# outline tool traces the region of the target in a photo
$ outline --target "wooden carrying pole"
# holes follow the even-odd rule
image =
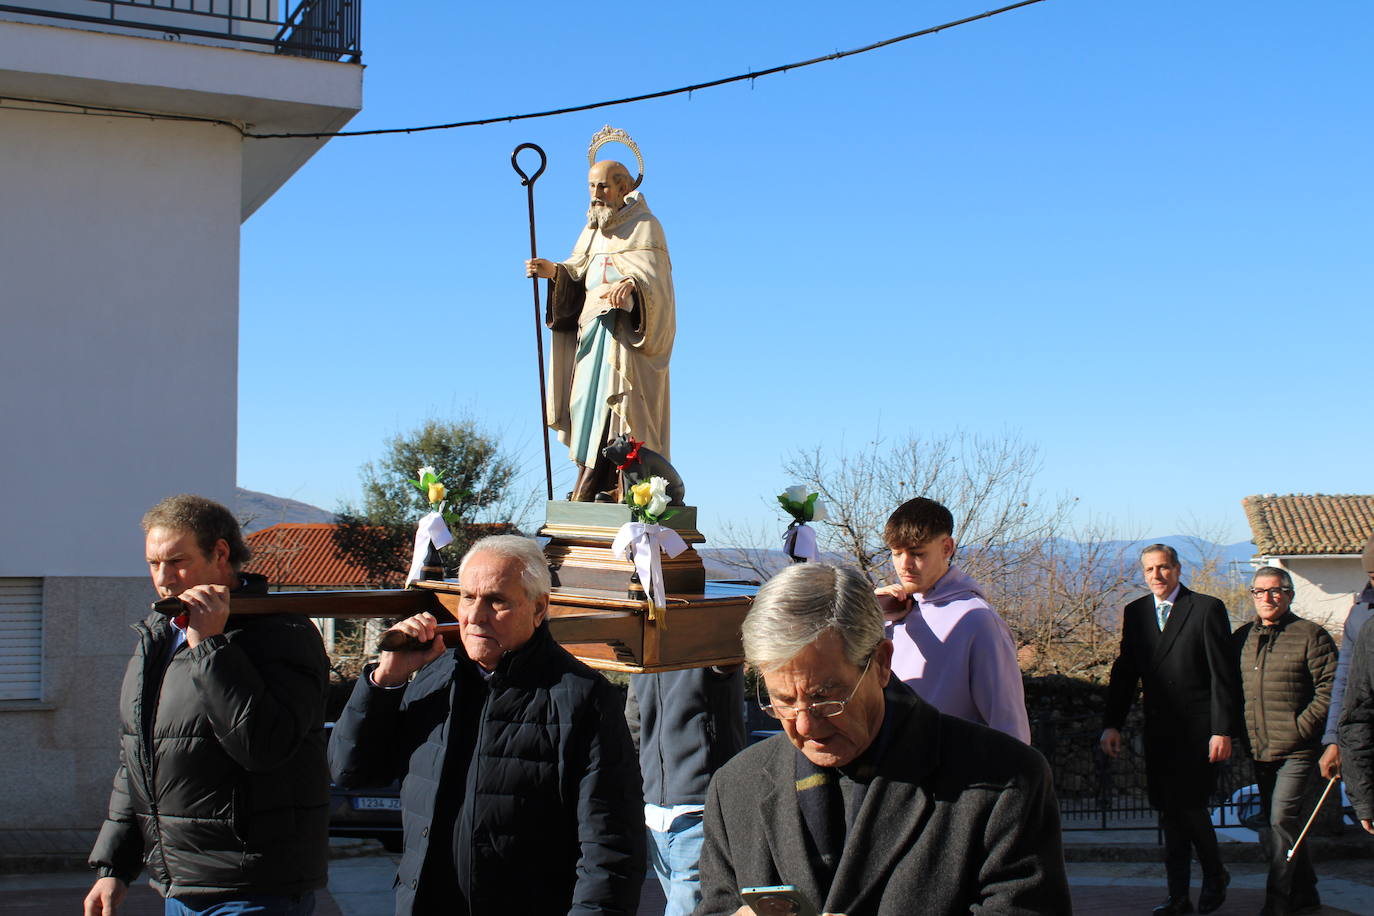
[[[575,656],[594,668],[630,672],[663,671],[742,662],[742,646],[739,628],[752,598],[744,594],[671,596],[668,607],[650,615],[643,600],[601,590],[557,588],[551,593],[548,619],[551,636]],[[456,645],[459,586],[454,582],[422,581],[406,589],[321,592],[283,592],[257,596],[230,596],[230,615],[290,614],[315,618],[356,619],[399,619],[428,611],[439,621],[440,634]],[[169,617],[180,613],[183,606],[177,597],[156,601],[152,609]]]

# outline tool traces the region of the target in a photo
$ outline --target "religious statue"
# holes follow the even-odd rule
[[[546,414],[546,424],[555,430],[580,470],[570,500],[620,502],[615,465],[601,453],[616,437],[627,435],[667,458],[669,454],[669,362],[675,335],[675,305],[670,260],[662,227],[637,189],[643,179],[643,161],[637,146],[627,133],[607,126],[594,136],[588,153],[590,200],[586,225],[567,260],[557,263],[536,257],[526,261],[526,275],[550,280],[544,319],[553,333]],[[636,179],[621,162],[595,159],[600,147],[614,140],[633,150],[640,170]]]

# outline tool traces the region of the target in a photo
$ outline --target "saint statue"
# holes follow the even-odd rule
[[[594,137],[589,152],[590,203],[586,223],[567,260],[556,263],[539,257],[526,261],[526,275],[551,280],[544,319],[552,334],[546,420],[580,469],[571,497],[572,501],[620,501],[615,464],[601,456],[602,448],[624,433],[664,456],[669,456],[669,362],[675,335],[675,306],[670,260],[662,227],[637,189],[644,175],[639,150],[625,132],[606,127]],[[624,143],[634,152],[640,168],[637,180],[620,161],[594,159],[600,146],[612,141]]]

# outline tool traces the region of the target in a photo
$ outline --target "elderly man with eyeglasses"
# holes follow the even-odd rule
[[[999,731],[939,712],[891,674],[892,643],[883,637],[884,620],[870,583],[858,571],[819,564],[800,564],[783,570],[760,590],[743,625],[745,657],[762,679],[759,706],[780,720],[784,733],[746,749],[717,772],[708,792],[701,871],[703,901],[696,916],[753,914],[742,895],[747,889],[786,886],[820,912],[862,916],[894,916],[1016,912],[1069,914],[1071,907],[1063,859],[1057,803],[1047,762],[1037,751]]]
[[[1318,777],[1318,759],[1337,666],[1337,649],[1326,629],[1291,612],[1294,586],[1287,570],[1265,566],[1255,572],[1250,588],[1257,618],[1239,628],[1233,635],[1240,659],[1246,737],[1252,755],[1265,818],[1270,825],[1266,848],[1270,863],[1263,916],[1283,916],[1320,909],[1317,880],[1304,844],[1290,860],[1289,853],[1313,807],[1313,787]]]

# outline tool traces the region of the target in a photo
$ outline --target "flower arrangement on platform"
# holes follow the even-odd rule
[[[807,522],[824,520],[829,516],[825,504],[819,500],[819,492],[811,492],[806,485],[794,485],[777,495],[777,500],[784,510],[800,525]]]
[[[408,479],[409,483],[416,488],[429,503],[432,512],[437,512],[447,524],[459,524],[461,520],[460,516],[448,507],[448,489],[442,482],[445,471],[436,472],[433,467],[423,466],[417,470],[417,479]]]
[[[814,562],[818,558],[815,531],[806,523],[825,520],[828,516],[825,504],[819,500],[819,492],[812,492],[804,485],[794,485],[777,495],[778,502],[793,519],[783,536],[783,550],[796,562]]]
[[[679,533],[661,524],[678,512],[668,507],[667,479],[655,476],[630,486],[626,491],[624,501],[630,510],[632,520],[621,526],[612,544],[614,554],[628,556],[635,567],[638,579],[645,591],[651,610],[650,619],[656,619],[656,611],[666,606],[666,592],[662,570],[661,553],[675,558],[687,548]]]
[[[624,502],[630,509],[633,521],[654,524],[660,524],[677,514],[677,509],[668,509],[669,499],[666,492],[667,481],[664,477],[655,476],[630,486],[626,491]]]
[[[406,579],[407,584],[420,580],[426,568],[443,568],[437,551],[454,541],[448,525],[459,523],[460,518],[454,511],[446,511],[448,491],[442,480],[444,472],[436,472],[431,466],[422,466],[417,473],[417,478],[408,480],[430,504],[431,511],[420,519],[417,526],[411,564]]]

